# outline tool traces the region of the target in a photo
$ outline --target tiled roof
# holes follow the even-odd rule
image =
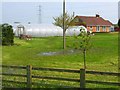
[[[87,24],[89,26],[91,26],[96,25],[94,26],[98,25],[105,26],[109,26],[113,25],[110,21],[106,20],[105,20],[101,17],[97,17],[93,16],[95,17],[89,16],[75,16],[77,17]]]

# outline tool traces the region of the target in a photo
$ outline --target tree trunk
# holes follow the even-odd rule
[[[65,31],[63,31],[63,49],[67,48],[66,47],[66,43],[65,36]]]
[[[85,48],[83,52],[84,58],[84,69],[86,69],[86,52]]]

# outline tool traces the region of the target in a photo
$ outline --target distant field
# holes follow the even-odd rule
[[[17,38],[15,38],[15,45],[13,46],[3,46],[2,49],[2,64],[9,65],[23,65],[23,66],[27,65],[31,65],[34,67],[44,67],[59,68],[78,69],[83,68],[83,57],[82,52],[71,54],[64,54],[49,56],[45,56],[37,55],[43,52],[48,52],[61,51],[62,49],[62,37],[43,37],[41,38],[34,38],[31,40],[30,41],[20,40]],[[114,72],[118,72],[118,34],[116,33],[98,33],[93,36],[92,37],[91,41],[92,45],[92,48],[88,51],[87,52],[87,58],[86,60],[87,64],[87,70],[107,71]],[[74,49],[74,44],[75,40],[74,37],[66,37],[67,50],[72,49]],[[105,77],[94,77],[88,76],[88,78],[92,79],[92,78],[101,80],[102,79]],[[88,87],[104,87],[102,86],[98,86],[88,85]],[[117,78],[113,79],[115,78],[111,79],[109,78],[108,80],[113,80],[117,81]],[[45,74],[47,73],[42,73],[42,74],[46,75],[50,75],[53,73]],[[68,77],[74,77],[74,75],[72,75]],[[77,84],[73,85],[76,86],[80,86]],[[64,74],[63,76],[67,76],[67,74]],[[103,86],[106,87],[110,87],[108,86]],[[78,76],[75,77],[79,77],[79,74]],[[56,76],[58,74],[57,72]],[[61,75],[62,77],[62,73]],[[58,83],[57,81],[56,83]]]

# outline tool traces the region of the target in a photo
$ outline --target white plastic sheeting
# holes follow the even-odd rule
[[[27,35],[31,35],[33,37],[41,37],[54,36],[62,36],[62,33],[63,29],[57,26],[50,24],[51,25],[47,24],[26,24],[28,25],[23,25],[25,29],[25,34]],[[18,29],[16,28],[14,32],[17,37],[18,35]]]
[[[72,36],[76,35],[76,36],[80,34],[80,32],[84,30],[87,34],[87,29],[83,26],[73,26],[69,27],[66,31],[66,36]]]
[[[56,36],[63,36],[63,29],[60,27],[56,26],[52,24],[26,24],[28,25],[23,25],[25,29],[25,34],[27,35],[31,35],[33,37],[41,37]],[[79,35],[80,33],[80,29],[82,28],[83,30],[84,28],[86,32],[88,30],[83,26],[71,26],[73,27],[69,27],[66,31],[66,36],[67,36]],[[18,36],[18,29],[16,29],[18,28],[14,29],[15,36]]]

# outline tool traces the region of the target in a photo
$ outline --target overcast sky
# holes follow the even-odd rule
[[[38,23],[38,19],[39,17],[38,12],[39,14],[39,7],[37,6],[41,5],[41,19],[42,23],[46,23],[50,24],[54,22],[53,17],[60,16],[58,15],[62,14],[62,2],[30,2],[14,2],[14,0],[10,2],[9,2],[6,0],[3,2],[2,3],[2,7],[0,2],[0,8],[2,8],[2,12],[0,14],[1,20],[0,18],[0,23],[9,23],[13,24],[15,22],[27,23],[29,22],[34,23]],[[118,3],[117,1],[113,2],[112,1],[108,2],[81,2],[75,1],[73,2],[70,1],[66,2],[66,10],[69,14],[73,14],[71,13],[75,12],[75,15],[84,16],[95,16],[95,14],[99,14],[102,17],[106,19],[111,21],[113,23],[117,23],[118,19]]]

